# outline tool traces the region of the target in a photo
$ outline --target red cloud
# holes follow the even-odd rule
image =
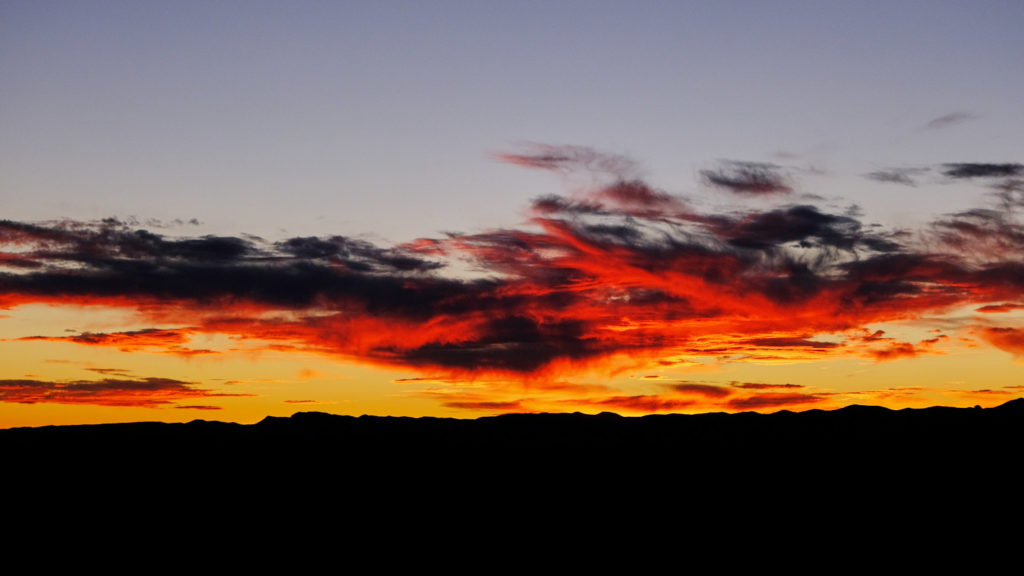
[[[1024,356],[1024,330],[1015,328],[1003,327],[986,327],[982,329],[982,337],[995,346],[1000,349],[1011,353],[1017,356]]]
[[[995,304],[983,306],[977,309],[978,312],[987,313],[1001,313],[1024,309],[1024,304],[1014,303],[1003,303],[999,304]]]

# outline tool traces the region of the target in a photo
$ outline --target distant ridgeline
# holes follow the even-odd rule
[[[696,479],[738,482],[738,477],[770,483],[773,478],[830,478],[847,482],[897,474],[926,477],[998,474],[1016,469],[1024,442],[1024,398],[992,408],[935,408],[892,410],[878,407],[852,406],[832,411],[682,415],[623,417],[613,414],[512,414],[474,419],[342,416],[313,412],[298,413],[289,418],[269,417],[254,425],[245,425],[197,420],[186,424],[144,423],[41,427],[0,430],[0,445],[7,470],[13,475],[123,474],[242,479],[273,478],[372,486],[396,480],[444,484],[451,481],[534,482],[540,478],[588,480],[655,478]]]

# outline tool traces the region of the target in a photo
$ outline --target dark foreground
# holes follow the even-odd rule
[[[836,539],[840,533],[891,537],[897,543],[906,532],[928,532],[948,539],[951,529],[963,536],[1019,518],[1022,450],[1024,443],[1024,398],[993,408],[899,410],[854,406],[834,411],[646,416],[559,414],[509,415],[468,420],[425,418],[351,417],[306,412],[249,425],[196,421],[185,424],[147,423],[0,429],[0,484],[8,504],[8,524],[22,526],[22,532],[92,534],[99,523],[118,525],[121,536],[145,540],[154,528],[185,525],[192,541],[216,541],[232,531],[321,542],[340,533],[358,534],[361,541],[439,539],[552,544],[583,533],[592,546],[606,538],[682,538],[685,533],[706,539],[780,537]]]
[[[942,408],[893,410],[857,405],[833,411],[644,416],[562,414],[508,415],[472,420],[388,417],[355,417],[306,412],[287,418],[269,417],[252,426],[199,420],[184,424],[146,423],[46,427],[0,430],[0,444],[9,481],[12,476],[76,479],[133,478],[191,483],[201,480],[274,483],[291,486],[341,485],[377,489],[384,485],[450,486],[517,485],[528,488],[539,484],[668,481],[679,487],[714,480],[730,484],[768,486],[793,482],[875,482],[890,478],[919,479],[983,477],[992,479],[1016,469],[1024,442],[1024,398],[993,408]]]
[[[282,540],[305,542],[310,550],[331,550],[342,558],[374,550],[380,542],[432,542],[433,560],[449,562],[449,552],[485,545],[507,554],[536,549],[578,550],[566,542],[585,542],[589,554],[610,552],[625,540],[631,553],[657,542],[678,553],[697,554],[732,543],[744,550],[756,542],[830,542],[843,548],[881,545],[899,548],[909,535],[929,534],[936,542],[994,541],[1019,534],[1022,447],[1024,443],[1024,398],[994,408],[898,410],[853,405],[836,411],[646,416],[559,414],[509,415],[472,420],[338,416],[304,412],[251,425],[196,421],[185,424],[141,423],[0,430],[0,482],[7,504],[5,521],[27,536],[166,543],[153,535],[171,529],[175,546],[204,544],[218,548],[225,539],[245,535],[247,557],[262,557]]]

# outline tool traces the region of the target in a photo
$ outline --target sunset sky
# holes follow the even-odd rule
[[[0,427],[206,418],[244,423],[309,409],[344,414],[471,417],[508,412],[654,413],[834,408],[854,403],[900,407],[998,405],[1024,392],[1024,2],[998,2],[332,2],[1,2],[0,17]]]

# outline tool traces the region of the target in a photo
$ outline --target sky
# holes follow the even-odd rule
[[[407,2],[70,2],[0,1],[0,384],[0,427],[199,418],[243,422],[305,410],[350,414],[471,417],[508,412],[652,413],[836,408],[847,404],[993,406],[1024,394],[1024,46],[1021,2]]]

